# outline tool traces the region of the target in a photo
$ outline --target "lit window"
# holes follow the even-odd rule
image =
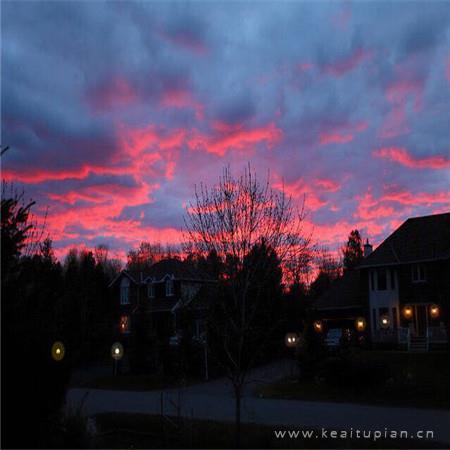
[[[119,328],[121,333],[125,334],[130,333],[130,319],[129,315],[124,315],[120,317]]]
[[[167,279],[165,284],[166,296],[173,296],[174,294],[174,289],[173,280],[171,279]]]
[[[412,266],[412,281],[415,282],[422,282],[426,281],[426,277],[425,266],[420,264],[417,264]]]
[[[131,303],[130,302],[129,298],[130,282],[128,278],[123,278],[121,282],[120,291],[120,302],[122,305]]]
[[[387,274],[385,269],[378,269],[377,276],[378,274],[378,290],[386,290],[387,288]]]
[[[155,296],[155,286],[153,282],[149,282],[147,288],[148,298],[154,298]]]

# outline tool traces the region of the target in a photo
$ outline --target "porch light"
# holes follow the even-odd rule
[[[356,326],[357,331],[361,332],[365,330],[366,326],[366,320],[362,317],[360,317],[356,319],[355,324],[355,328]]]
[[[403,308],[403,315],[405,319],[411,319],[413,315],[413,310],[412,306],[408,305]]]
[[[285,344],[288,348],[292,348],[297,346],[299,342],[299,336],[295,333],[287,333],[285,337]]]
[[[122,344],[118,342],[117,342],[113,344],[111,348],[111,355],[114,360],[120,360],[123,356],[124,351],[123,348]]]
[[[440,309],[438,305],[434,304],[430,306],[430,316],[433,318],[438,318],[440,314]]]
[[[319,320],[315,321],[314,320],[313,326],[315,331],[319,333],[323,331],[323,325],[321,321]]]
[[[381,328],[385,329],[389,328],[390,324],[390,320],[388,315],[382,315],[380,318],[380,324]]]
[[[57,341],[52,345],[51,352],[52,358],[56,361],[60,361],[64,358],[65,352],[65,348],[63,343],[59,341]]]

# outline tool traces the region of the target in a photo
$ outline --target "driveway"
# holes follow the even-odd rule
[[[289,375],[293,369],[289,361],[282,361],[253,371],[242,402],[242,422],[286,427],[291,429],[310,428],[322,428],[341,430],[393,430],[414,433],[420,430],[433,431],[435,441],[450,443],[450,411],[440,410],[372,406],[352,404],[257,398],[251,394],[257,384],[271,382]],[[161,414],[161,404],[164,414],[199,419],[207,419],[226,422],[234,420],[234,401],[231,388],[225,379],[221,379],[180,389],[171,389],[163,391],[134,392],[79,389],[71,389],[67,395],[68,404],[77,404],[87,394],[85,401],[85,413],[90,415],[103,412],[125,412],[155,414]]]

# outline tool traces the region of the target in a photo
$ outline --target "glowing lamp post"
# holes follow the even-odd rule
[[[123,358],[124,350],[122,344],[118,342],[117,342],[112,345],[111,350],[111,355],[113,359],[113,369],[114,375],[117,375],[117,369],[118,361]]]
[[[56,361],[60,361],[64,358],[65,354],[65,348],[63,343],[59,341],[57,341],[52,345],[51,352],[52,358]]]
[[[438,318],[440,314],[440,309],[438,305],[434,304],[430,306],[430,316],[434,319]]]
[[[362,317],[360,317],[356,319],[355,324],[356,329],[358,332],[362,332],[365,330],[366,326],[366,320]]]
[[[382,315],[380,318],[380,325],[382,329],[388,329],[390,325],[390,320],[388,315]]]
[[[319,320],[315,321],[314,320],[313,326],[314,330],[319,333],[321,333],[323,330],[323,325],[321,321]]]
[[[412,306],[408,305],[406,305],[403,309],[403,315],[405,319],[410,320],[413,316],[413,310]]]
[[[285,337],[285,345],[289,348],[293,348],[297,346],[299,342],[299,338],[298,334],[294,333],[287,333]]]

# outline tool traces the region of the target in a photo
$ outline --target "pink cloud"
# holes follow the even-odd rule
[[[336,77],[340,77],[350,72],[355,69],[364,62],[371,59],[373,54],[372,51],[365,50],[361,48],[358,48],[348,55],[326,64],[322,68],[323,71],[328,74]]]
[[[138,97],[134,87],[124,78],[119,76],[113,78],[105,84],[95,89],[89,90],[87,99],[92,109],[97,112],[101,112],[109,110],[113,108],[128,105],[136,101]]]
[[[400,164],[406,167],[416,169],[443,169],[450,168],[450,159],[440,156],[433,156],[420,158],[412,156],[405,148],[389,147],[387,148],[382,148],[374,151],[373,155],[379,158],[384,158]]]
[[[195,110],[197,119],[203,119],[204,115],[204,106],[194,98],[191,92],[187,90],[183,89],[172,89],[165,92],[162,97],[160,101],[160,105],[164,108],[174,108],[178,109],[189,108]]]
[[[341,185],[333,180],[329,179],[318,179],[313,183],[320,189],[331,192],[335,192],[339,190],[341,187]]]
[[[330,127],[328,130],[324,131],[319,134],[319,145],[342,144],[347,143],[353,141],[355,134],[364,131],[368,126],[367,122],[362,121],[356,124],[345,124],[343,125]]]
[[[419,112],[423,106],[423,99],[424,81],[416,75],[416,65],[420,63],[414,58],[410,58],[406,62],[396,65],[394,78],[386,87],[384,93],[386,101],[390,104],[391,110],[384,121],[379,132],[380,138],[391,138],[407,134],[410,130],[407,119],[408,106],[412,105],[412,111]]]
[[[259,143],[265,142],[269,148],[279,142],[283,134],[273,121],[265,126],[251,128],[243,125],[231,125],[224,123],[217,122],[213,124],[213,134],[206,134],[196,131],[192,133],[188,141],[189,148],[193,150],[200,149],[223,157],[229,150],[246,150],[254,148]]]

